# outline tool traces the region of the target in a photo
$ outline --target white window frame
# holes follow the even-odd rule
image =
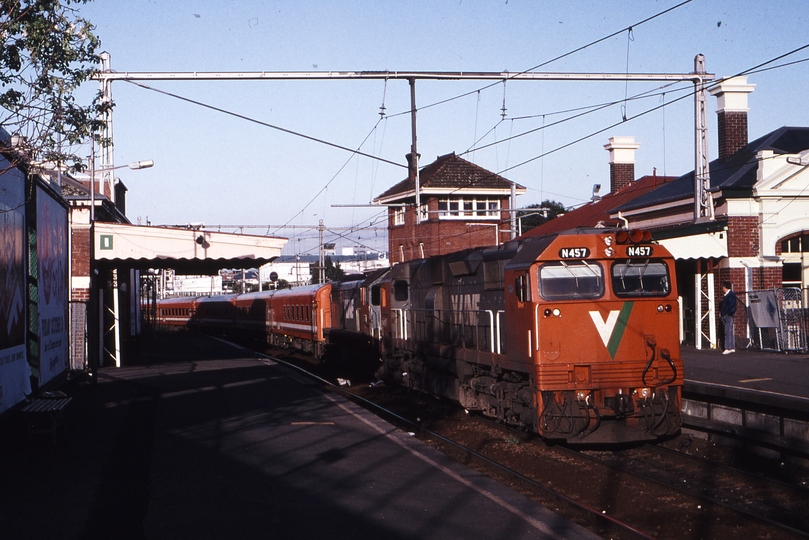
[[[499,220],[501,216],[501,202],[499,198],[477,197],[459,197],[451,198],[439,199],[438,205],[439,213],[439,219],[446,220]]]
[[[419,221],[427,221],[429,217],[428,203],[426,203],[419,206]]]
[[[397,207],[393,209],[393,226],[403,226],[405,223],[405,207]]]

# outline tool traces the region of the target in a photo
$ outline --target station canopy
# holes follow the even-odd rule
[[[181,274],[213,274],[223,268],[251,268],[260,266],[278,258],[288,239],[284,238],[207,231],[203,229],[144,226],[115,223],[94,222],[95,260],[101,263],[106,261],[129,267],[143,269],[155,269],[170,268]]]

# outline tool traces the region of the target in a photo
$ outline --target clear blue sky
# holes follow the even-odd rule
[[[80,8],[81,15],[93,22],[116,71],[522,71],[532,68],[633,25],[632,33],[625,32],[537,69],[558,72],[692,72],[695,54],[705,54],[707,71],[721,77],[738,74],[808,43],[806,0],[695,0],[647,23],[638,23],[680,3],[676,0],[529,1],[525,0],[323,1],[250,1],[98,0]],[[153,158],[154,169],[118,174],[129,188],[127,214],[131,220],[163,224],[250,225],[315,224],[322,218],[326,226],[385,225],[380,209],[332,207],[365,203],[406,176],[404,169],[274,130],[123,82],[113,84],[115,164]],[[463,156],[528,188],[517,204],[524,206],[548,198],[573,206],[588,201],[594,183],[609,187],[608,153],[603,147],[611,136],[631,135],[639,142],[635,174],[681,175],[693,169],[693,99],[684,97],[693,87],[685,82],[657,91],[659,83],[528,82],[488,83],[477,81],[418,81],[416,102],[419,108],[471,92],[468,96],[418,111],[418,142],[423,166],[442,154],[467,152],[475,144],[495,143],[529,130],[537,131]],[[409,111],[409,86],[405,80],[380,81],[152,82],[152,87],[349,148],[403,164],[411,143],[410,122]],[[748,75],[756,90],[750,95],[749,132],[751,140],[784,125],[809,126],[806,90],[809,86],[809,61]],[[566,112],[652,91],[652,96],[537,130],[573,115]],[[710,155],[716,157],[716,99],[709,98]],[[295,239],[290,244],[308,245],[311,234],[273,228],[269,232]],[[622,120],[622,106],[629,121],[557,152],[552,151]],[[360,233],[360,244],[383,247],[374,233]],[[809,59],[808,48],[771,65]],[[671,101],[668,107],[632,119],[638,114]],[[383,101],[388,117],[378,115]],[[267,228],[244,231],[266,234]],[[507,116],[500,118],[504,100]]]

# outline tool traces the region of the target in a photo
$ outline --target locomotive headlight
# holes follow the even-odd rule
[[[559,308],[555,308],[552,310],[552,314],[557,317],[559,317],[561,316],[561,312]]]
[[[613,255],[614,251],[612,247],[607,247],[604,251],[604,253],[606,257],[610,257]]]
[[[663,305],[658,305],[657,307],[657,311],[660,313],[662,313],[665,309]]]
[[[604,242],[606,246],[610,246],[613,244],[614,240],[612,236],[605,236],[604,238]]]

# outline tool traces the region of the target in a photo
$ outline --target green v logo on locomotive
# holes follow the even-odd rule
[[[625,331],[634,302],[625,302],[620,310],[611,310],[604,321],[599,311],[590,311],[589,313],[600,336],[612,359],[614,360],[616,352]]]

